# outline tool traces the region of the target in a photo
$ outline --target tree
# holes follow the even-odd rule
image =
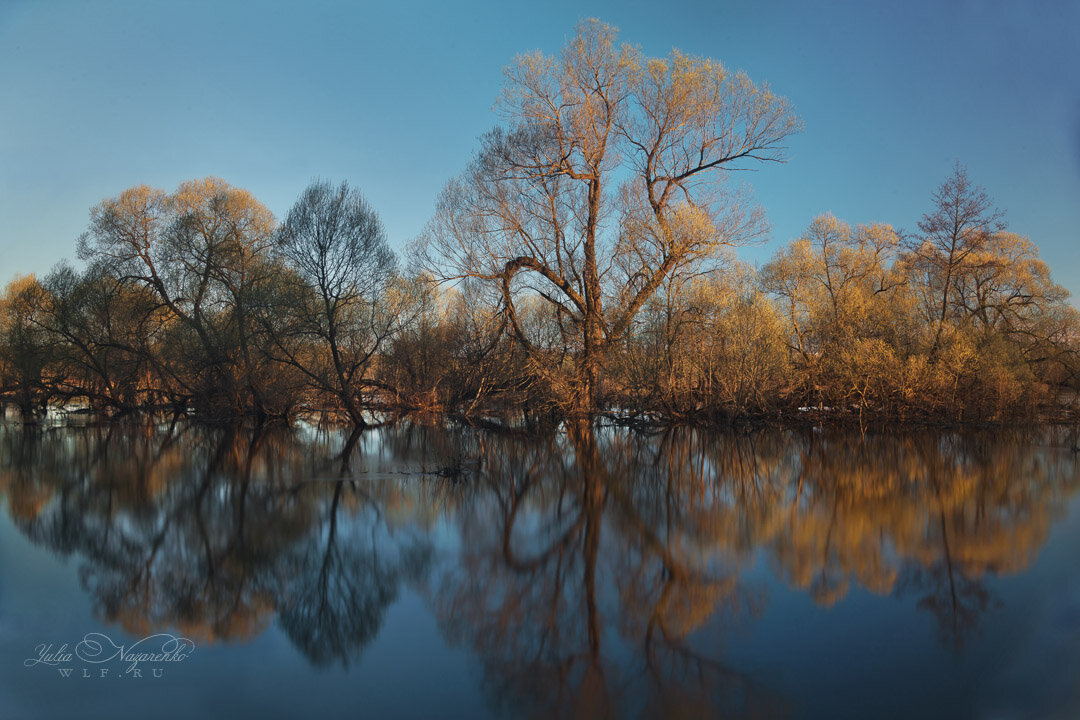
[[[778,393],[790,377],[782,319],[773,304],[760,291],[752,268],[735,264],[720,271],[696,276],[684,284],[677,275],[668,279],[646,304],[635,327],[616,352],[612,352],[610,376],[615,386],[616,406],[625,411],[660,411],[668,417],[738,417],[766,412],[774,406]]]
[[[409,290],[412,304],[407,325],[396,335],[381,358],[380,377],[385,384],[393,388],[399,407],[422,411],[450,411],[470,416],[487,415],[497,408],[502,412],[527,405],[534,392],[527,370],[520,361],[522,355],[504,332],[505,320],[494,303],[486,302],[475,286],[441,287],[425,275],[410,281]]]
[[[55,348],[53,340],[41,327],[41,320],[47,301],[47,291],[33,275],[13,278],[0,297],[0,397],[13,397],[24,421],[33,421],[37,410],[44,411],[50,397],[48,372],[55,359]]]
[[[56,390],[66,398],[85,397],[93,408],[109,406],[125,411],[135,409],[141,402],[150,405],[163,388],[155,371],[157,365],[152,346],[166,320],[153,291],[146,287],[121,280],[108,268],[100,264],[91,265],[84,273],[79,273],[66,263],[61,263],[53,269],[44,281],[46,308],[39,321],[40,327],[56,340],[64,384]]]
[[[741,193],[726,187],[727,171],[784,158],[783,141],[801,126],[786,100],[715,61],[688,56],[676,50],[666,59],[644,58],[632,45],[616,45],[616,29],[595,20],[585,21],[557,58],[535,53],[519,56],[507,72],[506,86],[498,104],[507,125],[486,134],[474,163],[444,190],[436,214],[417,249],[423,265],[443,282],[472,277],[494,284],[513,335],[542,371],[558,364],[554,350],[565,349],[573,376],[567,404],[575,413],[586,414],[596,409],[602,357],[629,330],[639,310],[673,272],[708,262],[720,247],[742,243],[762,232],[762,218]],[[539,298],[558,329],[560,349],[537,344],[522,324],[519,309],[527,297]]]
[[[361,426],[365,424],[359,394],[376,381],[367,373],[377,352],[401,319],[401,308],[392,306],[391,286],[396,274],[396,259],[389,247],[380,218],[358,191],[343,183],[336,187],[325,181],[313,182],[301,195],[276,234],[276,249],[295,281],[287,307],[274,308],[286,317],[283,329],[275,334],[276,347],[283,362],[298,368],[316,389],[337,399],[352,422]],[[279,323],[279,318],[270,318],[270,323]]]
[[[274,221],[270,211],[248,192],[214,177],[182,183],[172,195],[146,186],[131,187],[117,197],[105,200],[91,211],[90,229],[80,238],[80,257],[112,266],[121,278],[150,288],[177,323],[172,340],[179,353],[175,361],[185,366],[184,381],[195,403],[212,414],[276,413],[282,411],[265,391],[270,377],[255,345],[253,308],[260,287],[276,274],[268,259]]]
[[[966,168],[957,162],[954,166],[953,173],[932,195],[933,209],[922,217],[918,225],[921,235],[915,238],[910,247],[916,267],[923,269],[926,278],[924,299],[929,319],[935,328],[930,353],[931,358],[935,358],[940,347],[943,328],[948,317],[954,283],[969,255],[979,252],[997,232],[1005,230],[1004,214],[994,206],[982,187],[972,184],[967,175]]]
[[[778,298],[788,325],[789,343],[796,360],[802,367],[807,394],[798,398],[800,402],[839,403],[853,392],[865,397],[869,380],[867,371],[881,353],[881,339],[891,339],[898,297],[896,291],[902,282],[888,266],[899,244],[899,236],[890,226],[880,224],[851,226],[829,214],[815,218],[803,235],[778,252],[762,269],[760,279],[763,288]]]

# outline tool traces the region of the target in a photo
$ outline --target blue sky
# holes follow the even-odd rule
[[[0,0],[0,284],[19,273],[45,273],[58,259],[71,258],[92,204],[142,182],[171,191],[180,181],[212,174],[251,191],[281,218],[311,178],[348,179],[379,209],[395,247],[401,248],[421,230],[445,181],[465,168],[480,135],[498,121],[491,107],[502,84],[502,69],[517,53],[534,49],[556,53],[581,17],[601,17],[649,55],[665,55],[674,47],[743,69],[793,101],[807,128],[791,142],[789,163],[746,175],[773,223],[773,242],[741,253],[750,262],[765,262],[778,245],[798,236],[815,215],[828,211],[852,222],[878,221],[913,230],[933,191],[959,159],[1006,213],[1012,229],[1035,240],[1058,281],[1080,296],[1080,2],[633,2],[291,2],[27,2]]]

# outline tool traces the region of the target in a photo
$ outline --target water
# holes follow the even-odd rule
[[[0,423],[0,717],[17,719],[150,713],[158,717],[543,717],[1080,718],[1080,500],[1080,464],[1065,431],[859,434],[773,431],[737,434],[681,429],[649,435],[608,428],[535,437],[460,427],[402,424],[354,436],[307,426],[263,430],[165,422],[28,428]],[[180,660],[125,663],[107,654],[158,633],[181,638],[193,647]],[[98,658],[75,647],[97,638]]]

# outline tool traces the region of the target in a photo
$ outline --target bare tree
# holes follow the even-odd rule
[[[277,233],[277,251],[294,274],[296,292],[288,293],[289,306],[280,309],[287,317],[284,333],[278,332],[277,347],[283,361],[299,369],[316,389],[337,399],[352,422],[364,426],[362,393],[376,382],[368,372],[375,355],[402,318],[401,308],[395,306],[392,289],[397,264],[377,214],[359,193],[343,183],[336,187],[325,181],[315,181],[303,192]]]
[[[46,311],[48,292],[33,275],[14,278],[0,296],[0,399],[13,399],[25,421],[33,423],[38,413],[43,413],[52,394],[47,376],[55,358],[55,341],[41,326],[41,319]]]
[[[146,186],[133,187],[91,209],[91,227],[80,239],[79,257],[111,266],[122,280],[139,283],[151,289],[182,329],[173,338],[181,346],[179,363],[189,372],[186,380],[198,404],[213,414],[266,414],[270,409],[262,386],[267,380],[254,346],[252,308],[257,288],[274,275],[268,254],[274,216],[251,194],[214,177],[182,183],[172,195]]]
[[[152,345],[160,339],[168,322],[153,291],[142,285],[123,281],[101,263],[94,263],[81,274],[65,262],[54,267],[43,283],[46,292],[46,310],[40,320],[40,327],[57,340],[64,384],[56,389],[66,398],[85,397],[95,409],[110,406],[123,411],[133,410],[141,404],[152,405],[163,389]]]
[[[596,407],[602,357],[629,330],[639,310],[672,272],[713,259],[719,248],[747,241],[763,231],[762,215],[725,184],[728,171],[783,158],[783,141],[801,127],[787,101],[712,60],[690,57],[676,50],[667,59],[645,58],[631,45],[616,45],[616,29],[595,20],[585,21],[557,58],[535,53],[519,56],[507,72],[507,84],[498,104],[507,125],[486,135],[476,161],[444,190],[436,215],[418,246],[418,255],[431,274],[446,282],[472,277],[495,284],[512,333],[541,369],[557,366],[561,357],[571,364],[570,410],[586,414]],[[559,331],[558,348],[539,345],[524,326],[519,307],[527,297],[540,298]]]
[[[927,302],[930,318],[935,327],[930,356],[935,357],[940,347],[942,331],[948,317],[952,288],[968,257],[978,252],[990,241],[994,234],[1005,229],[1004,214],[994,206],[982,187],[973,184],[968,178],[966,168],[958,162],[954,165],[953,174],[932,194],[933,209],[923,217],[918,226],[922,234],[916,237],[910,248],[917,265],[921,265],[927,272]]]

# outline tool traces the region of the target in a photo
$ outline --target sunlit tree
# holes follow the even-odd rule
[[[964,266],[972,255],[980,252],[1005,225],[1003,213],[995,207],[983,188],[972,183],[965,168],[957,162],[951,176],[933,193],[931,210],[923,216],[918,225],[920,232],[908,242],[914,259],[913,266],[921,270],[923,275],[922,298],[927,318],[934,329],[930,355],[935,356],[940,348],[943,330],[950,314],[954,300],[954,283],[964,271]]]
[[[275,275],[269,252],[272,240],[273,216],[251,193],[214,178],[184,182],[172,195],[146,186],[134,187],[92,208],[90,229],[80,239],[80,256],[109,265],[122,277],[150,288],[177,323],[170,347],[180,353],[173,359],[186,366],[193,401],[209,413],[235,415],[250,412],[261,415],[282,411],[280,400],[268,391],[273,378],[256,345],[257,325],[254,312],[259,287]]]
[[[762,232],[761,214],[727,183],[730,171],[784,158],[784,141],[801,126],[786,100],[715,61],[674,52],[667,58],[646,58],[633,46],[617,44],[615,29],[596,20],[585,21],[556,58],[537,52],[519,56],[508,69],[506,85],[498,105],[506,124],[485,136],[475,162],[444,190],[437,212],[418,247],[425,266],[440,280],[480,279],[495,286],[512,333],[542,371],[555,367],[558,356],[548,352],[568,347],[571,383],[563,398],[570,410],[588,413],[596,407],[603,357],[629,330],[640,309],[674,271],[714,259],[718,248],[743,243]],[[537,342],[520,317],[527,298],[539,298],[558,333],[556,349]]]
[[[899,236],[891,227],[884,225],[861,225],[854,227],[830,215],[817,217],[801,237],[779,252],[762,270],[760,278],[763,287],[777,298],[786,323],[793,355],[805,375],[807,402],[838,401],[854,393],[865,395],[868,367],[881,353],[882,341],[894,339],[898,323],[898,290],[904,281],[890,268],[899,244]]]
[[[51,397],[49,371],[55,357],[55,341],[41,326],[42,317],[46,312],[47,292],[34,275],[15,278],[9,283],[0,299],[0,396],[13,399],[24,420],[32,420],[43,410]]]

